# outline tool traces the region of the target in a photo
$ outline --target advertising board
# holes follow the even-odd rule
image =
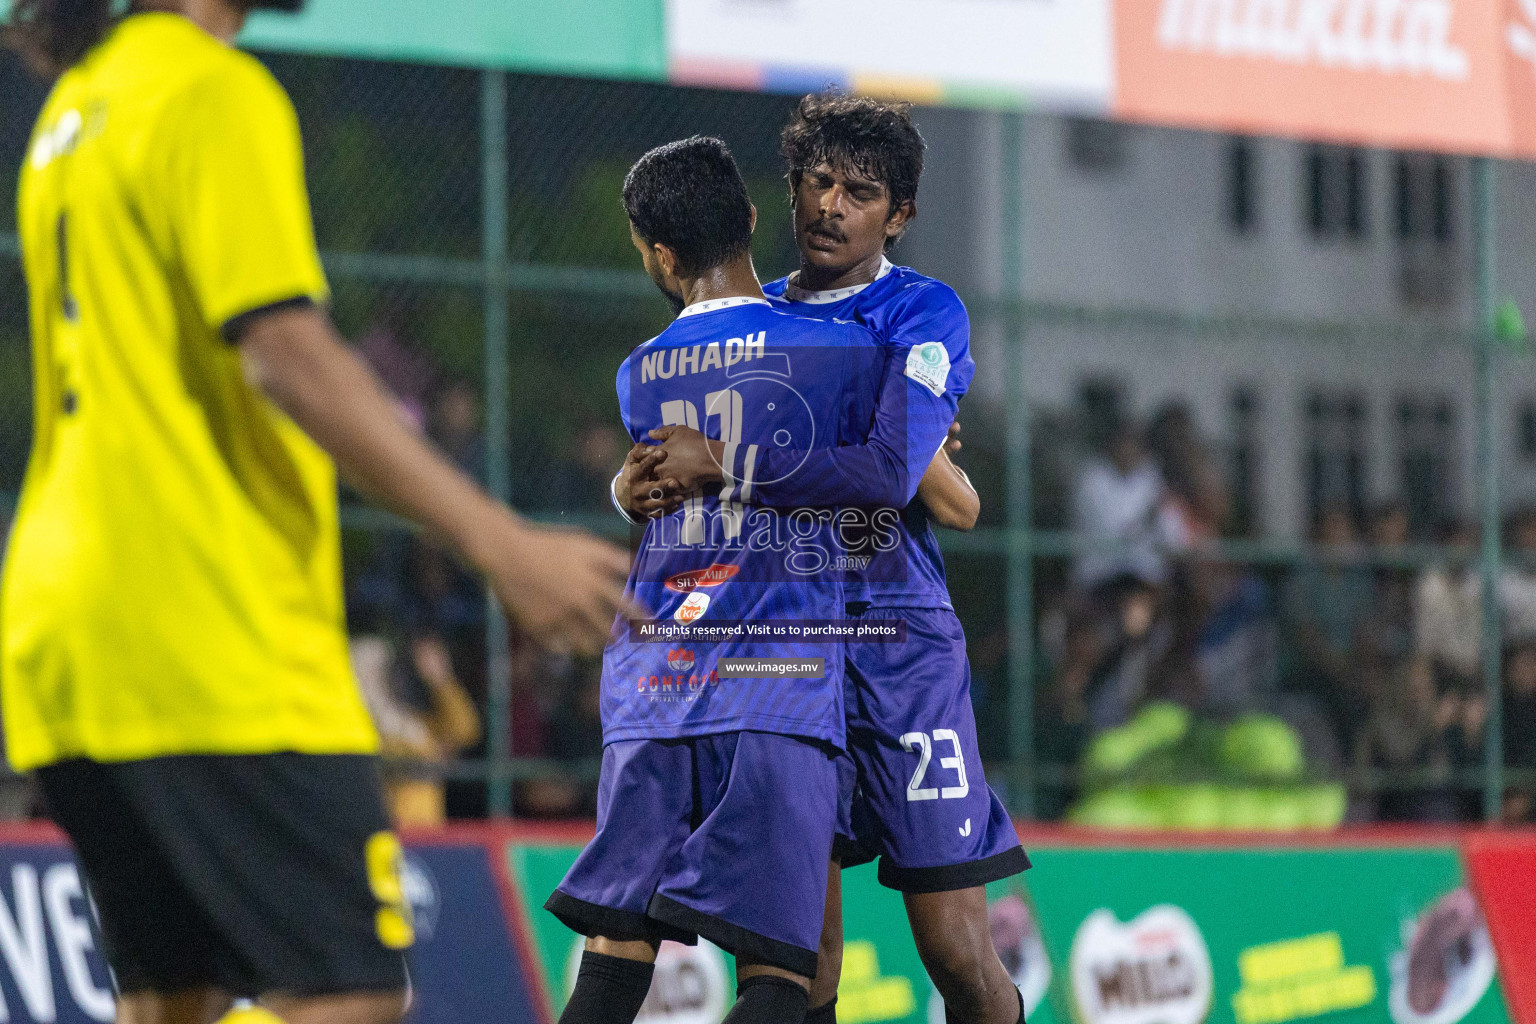
[[[1385,841],[1368,833],[1292,846],[1227,841],[1221,845],[1146,838],[1133,843],[1085,837],[1031,843],[1032,871],[987,887],[992,940],[1022,995],[1031,1024],[1281,1024],[1318,1018],[1334,1024],[1501,1024],[1511,1019],[1489,919],[1464,866],[1470,855],[1456,836],[1429,842],[1406,836]],[[900,895],[879,885],[872,865],[843,874],[845,952],[837,1015],[841,1024],[944,1024],[943,1002],[927,979],[909,934]],[[556,841],[512,844],[507,863],[531,913],[527,925],[555,1014],[570,991],[581,940],[538,908],[574,860],[580,844]],[[644,1015],[646,1024],[715,1024],[734,990],[729,956],[702,945],[689,963],[678,946],[659,973]],[[1536,971],[1535,952],[1518,943],[1500,945],[1507,974],[1520,978]],[[1508,857],[1536,875],[1536,841],[1528,837]]]
[[[835,85],[863,92],[887,93],[922,102],[959,104],[1036,105],[1084,111],[1106,111],[1111,100],[1113,64],[1111,0],[667,0],[667,47],[670,76],[674,82],[713,84],[772,91],[811,91]]]
[[[1275,842],[1112,837],[1050,831],[1029,837],[1034,869],[986,888],[992,939],[1033,1024],[1274,1024],[1318,1020],[1331,1024],[1528,1024],[1536,1000],[1536,835],[1353,833],[1277,847]],[[463,1021],[551,1024],[574,983],[583,942],[540,907],[574,860],[590,828],[462,828],[408,837],[404,881],[418,933],[410,958],[413,1024],[456,1024]],[[85,1024],[112,1020],[112,986],[78,868],[56,832],[46,827],[0,828],[0,1020],[38,1024]],[[909,935],[901,895],[879,885],[872,864],[844,872],[845,948],[838,1007],[841,1024],[944,1024],[944,1004],[926,976]],[[641,1024],[717,1024],[735,999],[733,958],[705,942],[693,947],[669,943],[663,947]]]
[[[498,856],[499,845],[475,834],[424,837],[407,844],[402,882],[413,911],[417,940],[408,958],[412,995],[411,1024],[524,1024],[542,1020],[548,1003],[535,974],[526,971],[520,936],[512,928],[522,917]],[[59,833],[48,827],[8,826],[0,828],[0,1022],[27,1024],[106,1024],[114,1019],[113,986],[78,867]]]
[[[1522,0],[1119,0],[1115,4],[1116,91],[1113,115],[1134,120],[1411,149],[1511,155],[1536,153],[1536,4]]]
[[[1038,109],[1227,132],[1290,136],[1358,145],[1514,157],[1536,157],[1536,0],[570,0],[557,4],[479,0],[312,0],[300,17],[257,12],[239,41],[259,49],[789,93],[836,87],[928,104]]]

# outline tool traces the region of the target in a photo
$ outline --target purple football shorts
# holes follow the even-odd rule
[[[545,907],[578,933],[620,940],[668,938],[692,944],[700,935],[739,958],[814,977],[838,804],[837,751],[821,742],[761,732],[734,732],[687,739],[617,741],[604,747],[598,798],[598,829]]]
[[[956,614],[948,609],[904,608],[865,610],[863,618],[905,618],[908,638],[904,643],[851,643],[846,647],[848,669],[845,696],[848,731],[848,757],[840,766],[839,852],[845,868],[880,857],[879,881],[888,887],[911,893],[948,891],[981,885],[1017,874],[1030,866],[1010,817],[986,781],[978,750],[964,633]]]

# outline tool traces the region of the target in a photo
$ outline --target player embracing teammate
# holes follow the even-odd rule
[[[670,424],[706,428],[723,440],[726,462],[736,467],[715,489],[688,496],[685,509],[647,523],[629,580],[629,595],[658,618],[640,626],[623,623],[604,655],[602,684],[603,754],[596,833],[545,906],[588,940],[562,1024],[630,1024],[646,998],[660,941],[705,938],[736,955],[740,990],[730,1024],[797,1024],[806,1016],[809,983],[817,973],[829,864],[840,802],[840,750],[845,746],[844,663],[823,644],[760,637],[751,630],[783,620],[841,620],[847,598],[842,581],[829,567],[841,547],[824,509],[753,506],[758,464],[777,444],[800,445],[811,455],[866,440],[886,356],[874,335],[859,325],[799,317],[773,307],[757,281],[748,250],[756,214],[735,163],[718,139],[694,138],[655,148],[631,168],[622,191],[634,242],[650,275],[678,312],[676,321],[627,357],[616,378],[621,415],[634,441]],[[765,657],[795,664],[795,672],[779,675],[761,665]],[[752,666],[732,673],[729,658]],[[739,635],[707,633],[741,626]]]
[[[902,892],[918,950],[953,1022],[1011,1024],[1023,1020],[1022,1002],[990,942],[984,886],[1029,867],[1007,812],[985,781],[977,746],[963,631],[949,600],[941,555],[928,520],[969,528],[977,515],[975,493],[944,451],[945,437],[973,374],[966,309],[948,285],[889,262],[886,255],[913,218],[924,145],[905,106],[836,95],[806,96],[783,134],[801,263],[799,271],[764,288],[777,307],[804,317],[861,322],[873,330],[888,353],[875,416],[865,443],[806,452],[783,446],[758,453],[752,466],[743,465],[737,452],[685,425],[655,431],[663,451],[633,453],[615,485],[616,498],[632,515],[668,515],[681,496],[733,478],[757,505],[904,508],[893,524],[900,542],[872,562],[861,583],[847,586],[848,614],[861,620],[899,620],[905,624],[906,642],[847,644],[847,748],[857,772],[857,796],[851,801],[855,835],[836,852],[843,865],[880,856],[880,882]],[[833,1024],[841,948],[840,889],[836,870],[831,871],[820,962],[809,1000],[811,1024]]]

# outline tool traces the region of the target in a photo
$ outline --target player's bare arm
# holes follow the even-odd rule
[[[358,489],[441,538],[484,575],[508,614],[535,640],[546,645],[589,652],[601,649],[623,600],[622,588],[629,557],[616,547],[582,533],[534,526],[495,500],[399,421],[383,388],[369,369],[346,347],[323,312],[313,308],[276,311],[255,320],[240,340],[248,377],[334,458],[343,476]]]
[[[724,444],[686,426],[667,426],[651,432],[650,436],[661,444],[644,456],[650,473],[637,471],[621,477],[619,494],[627,496],[629,509],[636,515],[668,514],[680,505],[684,497],[707,485],[723,482]],[[950,452],[960,450],[958,421],[950,427],[948,438],[925,472],[917,493],[938,525],[964,532],[974,527],[980,512],[979,496],[963,471],[950,460]],[[633,463],[626,459],[626,472]],[[642,444],[635,451],[646,452]]]
[[[918,487],[917,496],[924,504],[934,522],[949,529],[966,532],[975,526],[980,510],[979,496],[967,475],[951,458],[962,446],[959,436],[961,428],[958,420],[950,425],[946,440],[929,465]]]

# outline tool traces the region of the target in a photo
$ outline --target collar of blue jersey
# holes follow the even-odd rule
[[[797,283],[800,271],[793,272],[787,279],[784,293],[784,297],[794,302],[812,304],[825,304],[839,302],[861,292],[871,284],[882,279],[895,268],[886,257],[882,256],[881,265],[872,282],[840,289],[825,291],[811,291],[800,288]]]
[[[768,305],[768,301],[764,298],[749,296],[735,296],[719,299],[702,301],[688,306],[678,314],[678,319],[694,315],[755,303]]]

